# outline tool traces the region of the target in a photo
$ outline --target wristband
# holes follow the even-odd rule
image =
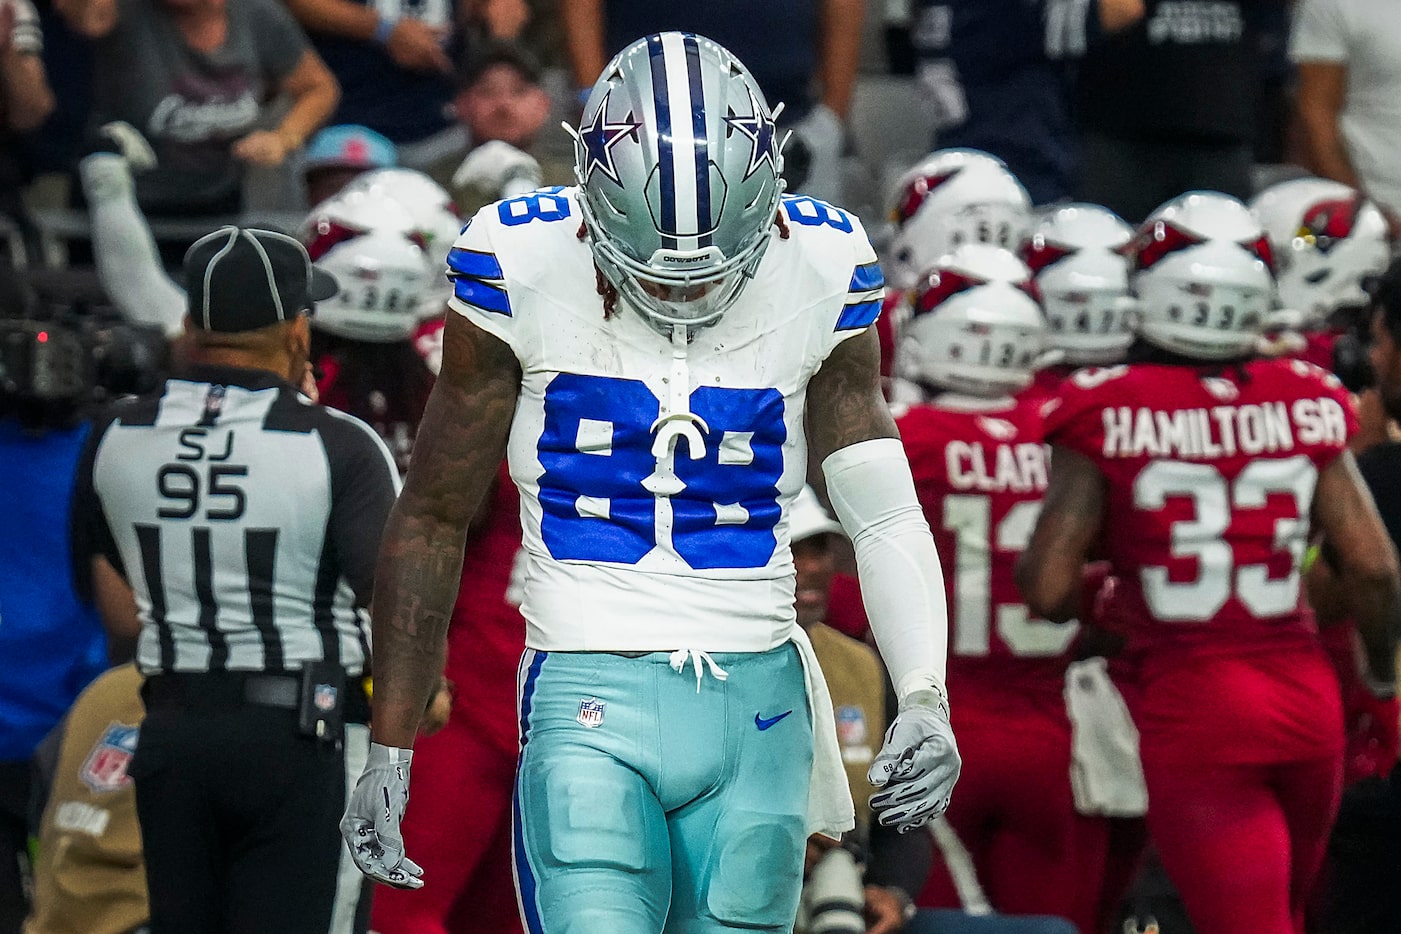
[[[387,45],[392,34],[399,20],[381,17],[378,20],[373,33],[373,38],[376,43],[382,46]]]

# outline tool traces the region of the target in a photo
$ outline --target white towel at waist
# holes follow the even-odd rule
[[[825,679],[809,638],[801,628],[794,626],[791,638],[798,650],[803,664],[813,733],[813,763],[808,796],[808,834],[817,833],[836,839],[855,826],[854,807],[837,739],[833,705]]]

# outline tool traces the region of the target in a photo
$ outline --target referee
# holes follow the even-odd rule
[[[313,267],[298,241],[270,231],[225,227],[194,243],[186,255],[188,372],[167,381],[159,393],[119,403],[94,429],[79,467],[74,503],[75,558],[80,575],[109,561],[134,591],[141,624],[137,653],[147,714],[128,773],[134,780],[150,890],[152,934],[339,934],[355,930],[360,880],[337,831],[349,781],[359,774],[368,750],[368,706],[359,682],[367,657],[367,617],[376,549],[399,483],[394,463],[378,436],[361,421],[315,404],[297,390],[307,374],[311,308],[336,293],[335,279]],[[110,573],[92,573],[100,602],[114,579]]]

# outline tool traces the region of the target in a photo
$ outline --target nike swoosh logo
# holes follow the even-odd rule
[[[767,730],[794,712],[790,710],[774,717],[766,719],[756,712],[754,722],[756,727],[761,731]]]

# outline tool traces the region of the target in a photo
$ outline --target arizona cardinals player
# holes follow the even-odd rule
[[[1355,189],[1335,181],[1313,177],[1287,180],[1266,188],[1253,199],[1250,206],[1269,239],[1276,263],[1279,301],[1303,343],[1291,354],[1332,371],[1337,340],[1348,332],[1365,331],[1368,297],[1365,286],[1385,270],[1389,255],[1387,224],[1380,210]]]
[[[1077,627],[1032,619],[1013,582],[1013,565],[1035,521],[1049,473],[1038,401],[1016,398],[1028,386],[1044,345],[1045,327],[1041,311],[1030,292],[1029,271],[1012,253],[992,245],[968,244],[941,259],[911,291],[913,317],[906,323],[896,357],[899,374],[922,389],[929,401],[896,408],[897,422],[914,475],[917,493],[941,554],[951,610],[950,688],[967,778],[949,809],[949,821],[972,856],[977,875],[991,904],[1000,912],[1068,916],[1074,908],[1079,870],[1073,845],[1076,822],[1070,786],[1070,726],[1062,696],[1067,655]],[[931,907],[959,907],[952,881],[940,865],[918,900]]]
[[[1141,317],[1130,365],[1081,372],[1046,412],[1054,466],[1044,509],[1017,571],[1030,610],[1051,619],[1068,619],[1079,612],[1079,571],[1092,547],[1102,540],[1134,622],[1129,650],[1140,657],[1141,690],[1131,699],[1141,738],[1152,838],[1199,934],[1235,934],[1243,930],[1302,932],[1302,907],[1320,862],[1338,798],[1343,740],[1337,681],[1320,646],[1300,586],[1300,565],[1312,527],[1317,526],[1336,553],[1376,677],[1385,677],[1387,634],[1401,624],[1401,589],[1394,552],[1345,445],[1356,425],[1345,390],[1328,373],[1300,361],[1251,358],[1273,299],[1273,282],[1261,229],[1241,203],[1225,195],[1197,191],[1168,203],[1149,217],[1136,240],[1134,256]]]

